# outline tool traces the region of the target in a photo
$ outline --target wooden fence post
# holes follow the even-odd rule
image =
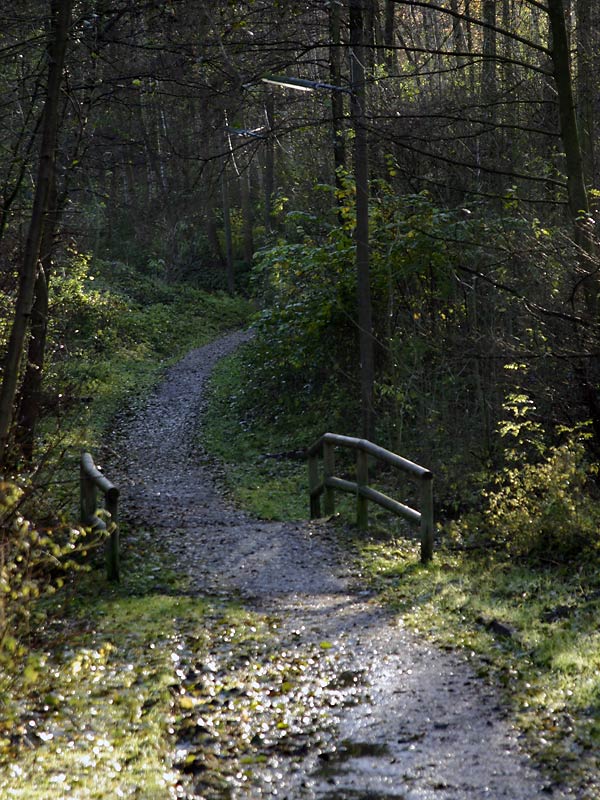
[[[107,530],[107,524],[97,516],[97,492],[98,488],[103,493],[105,509],[110,514],[111,524],[105,550],[107,579],[113,581],[120,581],[120,569],[118,515],[118,506],[119,490],[97,469],[90,454],[82,453],[80,464],[80,519],[84,526],[90,527],[95,531]]]
[[[335,500],[334,489],[326,484],[328,478],[333,477],[335,473],[335,460],[334,445],[326,440],[323,443],[323,461],[325,486],[324,495],[324,512],[327,517],[335,514]]]
[[[420,480],[421,496],[421,561],[424,563],[428,562],[433,557],[434,531],[433,488],[433,475],[429,473]]]
[[[96,516],[97,502],[95,482],[90,478],[86,471],[82,460],[80,464],[80,518],[84,525],[91,525],[93,520]]]
[[[320,502],[320,496],[315,493],[319,485],[318,457],[316,453],[309,455],[308,463],[309,480],[310,502],[310,519],[317,519],[321,517]]]
[[[107,579],[110,581],[120,582],[120,540],[118,522],[118,504],[119,492],[114,486],[105,493],[105,506],[111,517],[110,535],[106,545],[106,561]]]
[[[357,525],[360,530],[365,531],[368,529],[368,499],[360,494],[360,487],[368,487],[368,454],[359,448],[357,454],[356,468],[357,472]]]
[[[424,467],[363,439],[325,432],[308,450],[308,463],[311,519],[320,515],[320,495],[324,493],[324,514],[329,517],[335,513],[335,490],[355,495],[357,506],[356,514],[358,529],[368,530],[369,503],[373,502],[415,525],[420,525],[421,561],[425,563],[433,558],[434,536],[433,474]],[[369,458],[377,459],[408,474],[419,483],[420,511],[390,497],[369,485]],[[347,447],[356,451],[356,482],[335,475],[335,446]],[[322,452],[323,461],[323,480],[319,479],[318,455]]]

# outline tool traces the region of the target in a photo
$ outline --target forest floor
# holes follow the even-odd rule
[[[441,651],[404,626],[402,618],[381,607],[360,580],[359,571],[334,526],[324,521],[300,523],[264,522],[237,510],[220,489],[219,471],[198,445],[198,422],[204,406],[204,389],[214,364],[246,338],[244,333],[234,333],[191,352],[173,368],[145,406],[118,427],[111,462],[121,487],[124,513],[131,527],[125,551],[168,553],[168,567],[178,575],[181,595],[202,600],[204,611],[195,624],[187,619],[172,640],[174,676],[169,689],[175,701],[170,729],[180,773],[176,795],[188,798],[276,798],[343,800],[509,798],[513,800],[576,795],[538,772],[520,746],[519,736],[494,686],[478,678],[468,653]],[[174,594],[173,585],[165,585],[159,565],[154,568],[154,594]]]

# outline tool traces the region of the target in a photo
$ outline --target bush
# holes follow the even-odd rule
[[[598,546],[598,524],[600,517],[596,503],[589,497],[588,488],[591,469],[586,460],[585,448],[582,442],[570,441],[564,444],[551,448],[541,462],[508,469],[503,476],[507,483],[490,493],[484,518],[495,541],[516,555],[532,555],[558,561],[565,561]]]
[[[505,465],[492,479],[492,488],[483,492],[485,506],[481,512],[469,515],[449,525],[450,534],[459,539],[503,549],[513,556],[526,556],[557,562],[563,562],[598,549],[600,542],[600,509],[592,494],[593,478],[597,470],[588,460],[584,434],[578,429],[565,429],[555,432],[556,439],[564,438],[562,443],[546,446],[542,425],[532,419],[533,406],[524,395],[514,395],[504,407],[510,416],[500,426],[500,435],[511,440],[504,453]]]
[[[24,516],[24,505],[28,499],[27,487],[8,481],[0,481],[0,666],[13,663],[20,652],[19,637],[28,630],[33,607],[40,596],[52,593],[62,586],[66,575],[82,566],[75,560],[77,555],[97,543],[97,538],[93,543],[84,529],[69,526],[65,523],[58,521],[52,527],[36,525]]]

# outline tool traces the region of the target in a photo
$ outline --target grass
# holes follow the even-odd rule
[[[575,568],[564,565],[542,566],[511,560],[499,553],[438,551],[431,565],[418,564],[416,548],[406,542],[354,541],[367,580],[378,590],[382,601],[392,606],[412,628],[443,647],[461,651],[468,656],[479,676],[503,688],[505,701],[518,727],[527,735],[529,750],[556,778],[583,784],[600,768],[597,755],[600,744],[600,635],[597,628],[600,579],[596,565],[588,563]],[[585,798],[599,797],[595,789],[589,786]]]
[[[19,680],[11,688],[12,701],[3,715],[2,761],[0,772],[0,795],[9,798],[57,798],[61,797],[102,798],[110,796],[156,798],[175,796],[169,791],[176,779],[169,769],[168,721],[173,703],[169,688],[176,681],[171,654],[177,647],[179,617],[193,614],[199,622],[202,618],[202,603],[175,596],[145,594],[131,597],[127,581],[118,589],[107,587],[94,572],[78,583],[76,596],[63,595],[34,640],[29,654],[30,680]],[[139,590],[140,574],[133,579]],[[153,574],[149,563],[147,579]]]
[[[27,669],[15,680],[6,696],[0,729],[0,797],[57,800],[67,796],[87,800],[114,797],[164,800],[180,796],[185,779],[175,765],[183,679],[193,660],[206,658],[218,630],[259,629],[261,624],[235,604],[187,595],[181,582],[164,564],[164,557],[147,549],[145,558],[135,557],[128,563],[123,585],[109,588],[95,572],[84,577],[73,596],[64,595],[32,642]],[[152,589],[160,581],[160,591]]]
[[[302,451],[316,434],[310,421],[302,420],[293,428],[288,428],[285,421],[278,424],[256,418],[251,421],[245,419],[240,393],[247,365],[244,349],[218,363],[212,376],[208,408],[202,421],[201,441],[208,454],[227,466],[224,474],[226,485],[240,505],[261,518],[274,520],[306,518],[308,511],[307,480],[306,465],[302,457]]]

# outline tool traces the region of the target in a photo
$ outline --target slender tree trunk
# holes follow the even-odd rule
[[[214,260],[216,267],[223,268],[226,264],[218,234],[216,214],[216,210],[219,206],[219,188],[218,177],[215,173],[214,162],[209,162],[206,173],[206,181],[207,191],[205,197],[205,229],[211,256]]]
[[[395,48],[396,39],[395,38],[395,18],[396,4],[391,0],[385,0],[384,34],[385,58],[387,68],[392,73],[398,72],[398,61],[397,52]]]
[[[486,26],[483,30],[482,62],[480,103],[485,127],[479,142],[480,157],[483,164],[493,167],[498,166],[497,125],[497,99],[498,95],[497,78],[497,38],[495,29],[496,23],[496,0],[483,0],[482,8],[483,14],[483,20]],[[481,182],[484,188],[489,187],[494,192],[499,193],[501,188],[498,180],[499,176],[484,173]]]
[[[343,201],[341,195],[343,184],[342,172],[345,167],[346,157],[343,128],[344,110],[344,104],[343,93],[338,91],[331,91],[333,153],[335,176],[334,175],[335,185],[338,192],[338,207]],[[330,42],[330,78],[333,86],[341,86],[342,77],[341,62],[340,7],[336,2],[330,5],[329,16]],[[341,212],[339,212],[341,222]]]
[[[268,235],[272,230],[273,224],[273,218],[272,214],[273,208],[274,176],[275,146],[274,148],[274,128],[275,102],[273,92],[267,87],[266,92],[265,110],[267,125],[267,135],[265,157],[264,184],[264,196],[265,200],[264,217],[265,229]]]
[[[356,259],[359,333],[362,434],[367,439],[373,439],[373,415],[374,353],[372,330],[372,318],[369,247],[369,202],[368,147],[365,119],[364,23],[363,12],[366,0],[349,0],[350,44],[352,79],[352,117],[354,128],[354,164],[356,188]]]
[[[50,5],[51,20],[48,43],[48,81],[43,113],[42,136],[36,185],[31,218],[27,237],[13,322],[9,339],[0,396],[0,464],[5,464],[8,456],[8,443],[19,376],[34,296],[44,221],[47,213],[55,167],[62,76],[70,25],[73,0],[51,0]]]
[[[507,131],[501,134],[501,151],[506,171],[512,171],[515,163],[518,145],[515,139],[517,133],[515,129],[518,122],[518,106],[516,102],[515,91],[516,81],[514,64],[510,63],[514,57],[514,40],[510,37],[505,37],[503,53],[507,60],[502,67],[503,84],[502,89],[503,96],[508,102],[502,118],[508,127]],[[515,27],[513,3],[509,0],[502,0],[502,27],[508,31]]]
[[[590,209],[584,174],[583,157],[576,116],[565,13],[566,9],[563,0],[548,0],[548,11],[550,23],[554,77],[559,107],[560,132],[565,155],[569,208],[575,231],[575,241],[580,251],[580,267],[585,276],[583,284],[588,315],[595,323],[598,312],[598,298],[599,284],[597,272],[597,255],[589,218]]]
[[[222,202],[224,233],[226,257],[226,272],[228,292],[233,295],[235,291],[235,285],[231,220],[230,199],[227,169],[225,164],[221,176]]]
[[[36,426],[41,412],[41,393],[47,334],[49,307],[49,285],[51,276],[55,237],[59,222],[58,200],[54,179],[51,186],[47,212],[44,223],[40,252],[40,262],[35,285],[35,299],[32,307],[30,335],[27,356],[27,363],[23,381],[16,434],[18,447],[24,459],[30,463],[33,458]]]
[[[594,68],[594,35],[598,33],[593,23],[598,21],[593,16],[592,0],[577,0],[577,106],[578,120],[581,143],[584,174],[587,186],[593,186],[595,177],[595,102],[596,96],[594,82],[596,78]]]
[[[252,200],[252,166],[250,163],[245,172],[240,177],[241,184],[240,189],[242,209],[243,225],[243,246],[244,260],[246,264],[251,265],[254,253],[254,229],[253,231],[254,220]]]

